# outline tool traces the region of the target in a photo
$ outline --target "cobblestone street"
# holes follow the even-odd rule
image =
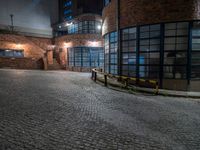
[[[110,150],[163,150],[167,149],[182,150],[200,150],[200,100],[144,95],[140,94],[134,95],[120,92],[106,88],[90,80],[90,74],[84,73],[77,73],[61,71],[58,72],[54,71],[50,72],[38,71],[12,70],[0,70],[0,150],[34,150],[32,149],[44,150],[82,149],[89,150],[101,149]]]

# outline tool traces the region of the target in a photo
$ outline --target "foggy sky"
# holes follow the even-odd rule
[[[51,29],[51,24],[57,23],[58,19],[58,6],[57,1],[59,0],[0,0],[0,25],[10,25],[11,23],[10,18],[10,14],[14,14],[14,26],[18,26],[23,27],[37,29]]]

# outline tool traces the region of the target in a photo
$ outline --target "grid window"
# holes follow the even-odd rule
[[[82,66],[85,67],[90,67],[90,54],[88,48],[82,48]]]
[[[110,48],[109,43],[109,34],[107,34],[106,36],[105,34],[104,42],[105,56],[105,72],[109,73],[109,68],[110,62],[109,64],[110,60],[109,57],[110,59],[110,53],[109,55],[110,51],[109,48],[110,50],[109,46]]]
[[[111,35],[110,36],[109,40],[110,44],[110,50],[109,48],[110,54],[110,73],[113,74],[118,74],[118,70],[117,67],[118,69],[117,63],[118,65],[117,61],[118,63],[117,50],[117,42],[118,36],[117,32],[113,32],[109,34]]]
[[[200,22],[195,22],[193,23],[192,36],[192,46],[191,61],[191,78],[196,79],[200,79]]]
[[[88,21],[83,21],[82,24],[82,33],[88,33]]]
[[[95,33],[95,21],[89,21],[89,33]]]
[[[69,65],[70,67],[74,66],[74,49],[73,48],[69,48],[68,51],[68,59]]]
[[[23,58],[24,56],[24,51],[22,50],[10,50],[0,49],[0,57],[6,57],[19,58]]]
[[[139,77],[142,78],[149,78],[158,79],[159,77],[160,58],[160,24],[156,25],[141,26],[140,29],[140,37],[139,41],[140,45],[139,50]]]
[[[136,28],[128,28],[130,29],[126,29],[122,30],[122,75],[134,77],[136,77],[136,37],[137,35]]]
[[[100,34],[101,32],[101,28],[98,27],[101,27],[101,22],[97,21],[79,21],[81,22],[74,23],[70,25],[69,25],[64,29],[67,31],[62,30],[64,31],[58,31],[58,35],[73,34],[78,34],[76,33],[83,34],[96,34],[94,33]]]
[[[75,66],[80,67],[82,66],[82,49],[80,48],[74,48],[74,51],[75,55],[74,53],[75,57]]]
[[[92,68],[99,67],[103,67],[104,63],[104,57],[103,50],[102,48],[98,48],[82,47],[77,47],[73,48],[69,48],[68,51],[68,58],[69,66],[74,67],[72,66],[81,67],[94,67]]]
[[[164,78],[170,78],[181,79],[185,79],[186,77],[187,60],[188,42],[188,37],[189,23],[187,22],[180,22],[178,23],[169,23],[165,24],[165,31],[164,50]]]

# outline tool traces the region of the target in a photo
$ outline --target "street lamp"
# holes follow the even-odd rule
[[[11,29],[12,33],[14,30],[13,19],[14,15],[12,14],[10,14],[11,20]]]

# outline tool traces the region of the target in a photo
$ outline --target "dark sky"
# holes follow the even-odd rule
[[[103,5],[103,1],[101,0],[78,0],[80,4],[84,7],[84,12],[92,12],[95,13],[93,12],[101,14],[102,9]]]
[[[50,24],[57,22],[58,18],[58,6],[57,1],[59,0],[0,0],[0,26],[1,24],[5,25],[9,25],[10,23],[10,14],[14,14],[14,25],[19,26],[25,27],[40,28],[48,28],[52,25]]]

